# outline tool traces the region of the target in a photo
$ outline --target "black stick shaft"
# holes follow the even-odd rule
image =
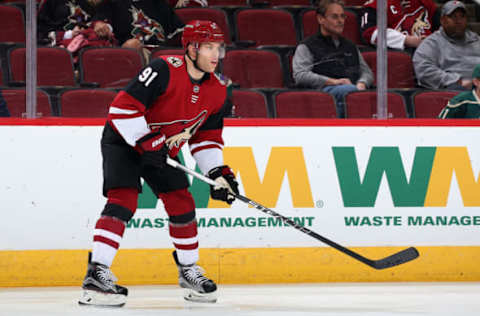
[[[285,223],[294,228],[340,251],[368,265],[372,266],[372,260],[368,259],[353,251],[325,237],[324,237],[309,229],[296,223],[292,220],[268,208],[263,206],[248,198],[239,194],[234,197],[246,203],[267,214],[281,219]]]
[[[294,222],[294,221],[240,194],[235,194],[235,197],[239,200],[252,206],[266,214],[273,216],[282,220],[286,224],[316,239],[369,266],[376,269],[383,269],[395,266],[412,260],[418,257],[419,255],[418,251],[413,247],[403,250],[383,259],[376,260],[372,260],[365,257],[311,230]],[[211,185],[219,185],[215,181],[199,173],[184,166],[171,158],[167,158],[167,164],[173,167],[181,170]]]

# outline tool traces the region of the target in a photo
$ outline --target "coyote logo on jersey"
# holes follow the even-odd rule
[[[73,3],[73,2],[69,1],[67,4],[70,10],[70,14],[68,17],[68,23],[64,26],[64,30],[73,30],[75,26],[86,27],[87,27],[87,21],[88,21],[90,17],[80,6]]]
[[[428,12],[424,11],[421,15],[416,18],[415,22],[412,27],[411,32],[411,34],[415,35],[420,36],[424,35],[426,32],[426,30],[430,30],[431,26],[428,20]]]
[[[180,67],[183,63],[182,60],[177,57],[172,56],[168,56],[170,57],[167,57],[167,61],[171,64],[176,68]]]
[[[181,131],[176,133],[173,135],[167,138],[166,143],[169,149],[175,148],[179,148],[195,134],[198,129],[205,119],[207,114],[207,110],[204,110],[192,119],[188,120],[177,120],[172,122],[158,123],[153,123],[149,124],[150,128],[153,130],[161,128],[162,130],[166,129],[164,133],[167,135],[170,134],[168,130],[173,130],[173,131],[181,129]],[[181,127],[187,125],[187,127]]]
[[[398,23],[396,29],[405,33],[412,35],[418,36],[422,36],[430,34],[432,26],[429,20],[429,15],[427,10],[422,6],[410,13],[406,14],[405,13]]]
[[[164,30],[160,23],[148,17],[143,11],[132,6],[130,10],[132,14],[132,23],[133,29],[131,32],[132,36],[137,39],[147,41],[151,39],[149,38],[155,37],[161,42],[165,41],[165,37]]]

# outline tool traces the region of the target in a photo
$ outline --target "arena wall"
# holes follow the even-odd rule
[[[396,120],[378,121],[332,120],[227,120],[224,132],[224,159],[235,171],[243,194],[318,233],[369,258],[378,259],[410,246],[418,247],[420,258],[392,269],[377,271],[237,200],[232,206],[210,200],[208,186],[193,178],[191,187],[197,206],[200,242],[200,263],[211,278],[220,283],[351,282],[424,281],[480,281],[480,239],[480,149],[478,142],[480,121]],[[32,286],[79,285],[84,275],[95,222],[103,208],[101,158],[99,142],[104,121],[56,119],[35,120],[3,119],[0,123],[0,199],[3,218],[0,222],[0,286]],[[135,217],[129,222],[121,247],[112,268],[123,284],[175,284],[177,273],[171,256],[172,246],[168,236],[168,219],[161,203],[157,201],[148,187],[144,185]],[[185,149],[180,157],[188,167],[195,168],[195,162]]]

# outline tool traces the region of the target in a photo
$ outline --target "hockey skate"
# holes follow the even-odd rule
[[[114,283],[118,280],[107,266],[93,262],[91,262],[91,254],[89,254],[89,260],[87,272],[82,285],[83,293],[78,303],[81,305],[89,305],[105,307],[122,307],[126,302],[126,298],[128,294],[128,289]]]
[[[178,260],[177,255],[175,250],[173,256],[179,271],[179,286],[185,289],[184,298],[185,300],[189,301],[207,303],[215,303],[217,300],[217,287],[214,282],[203,275],[203,269],[196,264],[188,265],[181,265]]]

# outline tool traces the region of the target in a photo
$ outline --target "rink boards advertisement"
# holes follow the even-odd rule
[[[190,190],[196,202],[202,264],[219,283],[385,281],[427,281],[480,280],[480,271],[477,267],[480,256],[480,149],[478,145],[479,123],[445,126],[435,123],[417,126],[406,123],[368,125],[364,122],[337,125],[320,121],[269,123],[254,121],[244,125],[232,120],[224,130],[224,160],[235,172],[243,195],[338,243],[373,259],[381,258],[412,245],[420,250],[420,258],[404,265],[383,271],[373,270],[275,218],[237,201],[232,206],[210,199],[208,185],[190,176]],[[106,201],[101,194],[102,182],[100,145],[101,123],[48,125],[0,125],[2,167],[0,189],[4,217],[0,224],[0,261],[4,266],[4,273],[0,273],[0,286],[37,285],[78,285],[84,273],[86,254],[90,248],[95,223]],[[171,257],[172,245],[168,235],[168,215],[145,182],[136,214],[128,224],[113,270],[127,284],[152,284],[175,283],[175,272]],[[190,168],[199,170],[187,149],[182,151],[179,159]],[[20,261],[23,271],[15,267]]]

